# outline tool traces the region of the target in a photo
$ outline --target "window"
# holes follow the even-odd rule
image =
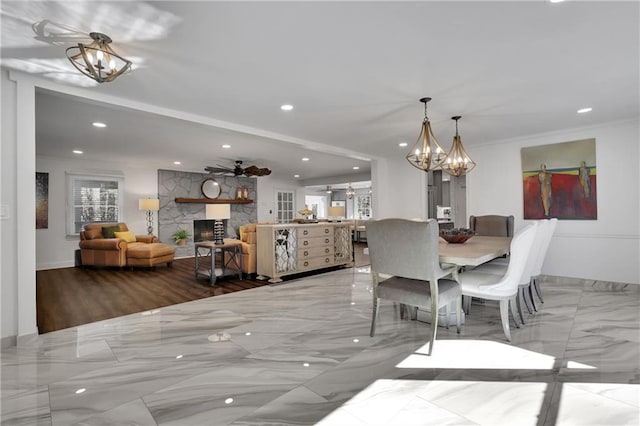
[[[307,207],[315,212],[316,218],[325,218],[327,213],[327,207],[326,209],[327,201],[327,197],[323,195],[322,196],[310,195],[305,195],[305,203]]]
[[[123,178],[114,176],[96,176],[78,175],[67,173],[68,186],[67,235],[78,235],[85,224],[96,222],[122,222],[123,202]]]
[[[289,223],[293,221],[294,215],[294,191],[277,191],[276,210],[277,208],[276,223]]]

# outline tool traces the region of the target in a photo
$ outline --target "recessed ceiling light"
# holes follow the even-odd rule
[[[307,157],[304,157],[300,160],[304,161],[308,161],[311,160]]]
[[[358,170],[361,168],[358,166],[353,166],[353,170]]]
[[[402,142],[397,145],[400,147],[404,147],[408,146],[408,143],[406,142]]]
[[[73,150],[72,152],[75,154],[83,154],[83,151],[79,150]]]
[[[231,148],[231,145],[227,144],[223,144],[222,147],[222,148],[227,149]]]
[[[182,163],[179,161],[174,161],[173,164],[175,165],[179,165]]]
[[[295,174],[294,177],[294,178],[298,178],[301,176],[299,174]]]
[[[76,389],[75,393],[78,394],[84,393],[86,390],[86,388],[81,388],[77,390]]]
[[[105,128],[106,126],[106,124],[101,122],[94,122],[91,124],[95,127],[101,128]]]
[[[578,110],[577,109],[577,113],[581,114],[589,112],[593,111],[592,110],[591,106],[586,108],[582,108]]]
[[[290,111],[294,108],[293,105],[288,104],[285,104],[281,105],[280,109],[284,111]]]
[[[559,3],[564,2],[564,0],[549,0],[550,3]]]

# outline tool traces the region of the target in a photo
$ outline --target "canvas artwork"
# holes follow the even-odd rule
[[[582,220],[597,220],[596,153],[595,138],[575,141],[539,146],[522,148],[521,155],[523,178],[524,219],[539,219],[550,218]]]
[[[36,172],[36,229],[47,229],[48,227],[48,173]]]

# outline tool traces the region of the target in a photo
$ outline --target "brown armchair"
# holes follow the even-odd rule
[[[239,227],[242,244],[242,255],[241,257],[242,261],[241,268],[243,273],[248,274],[255,274],[257,271],[257,250],[256,223],[244,225]]]
[[[127,255],[129,250],[142,246],[158,242],[158,237],[151,235],[135,235],[135,242],[128,242],[124,239],[120,238],[105,238],[103,234],[103,228],[117,226],[120,232],[128,231],[128,226],[124,223],[92,223],[84,226],[84,229],[80,233],[80,240],[79,245],[81,253],[82,265],[111,266],[126,266],[128,263]],[[171,247],[164,245],[157,244],[164,252],[173,251]]]
[[[475,216],[471,215],[469,219],[469,228],[478,235],[485,236],[491,236],[512,237],[514,228],[514,215],[506,216],[495,215]]]

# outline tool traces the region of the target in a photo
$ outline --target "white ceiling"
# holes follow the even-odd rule
[[[37,152],[43,155],[70,155],[72,149],[84,149],[86,157],[143,162],[150,167],[173,168],[172,161],[182,160],[184,170],[201,170],[204,165],[231,164],[235,158],[271,169],[289,179],[297,172],[305,182],[318,184],[320,178],[368,173],[368,159],[380,156],[404,156],[408,148],[398,148],[400,141],[415,142],[423,115],[421,97],[430,96],[429,115],[441,144],[448,147],[455,130],[452,115],[462,115],[459,131],[472,158],[474,145],[550,131],[636,117],[639,113],[639,2],[575,1],[553,4],[543,0],[523,2],[185,2],[2,2],[2,66],[21,70],[74,87],[92,83],[72,68],[63,51],[90,31],[101,31],[114,38],[113,49],[135,61],[137,69],[111,83],[88,88],[89,92],[183,112],[217,127],[160,116],[43,91],[37,97]],[[89,125],[98,119],[109,125],[100,132]],[[285,102],[295,105],[294,111],[283,112],[278,107]],[[576,114],[577,108],[593,107],[591,114]],[[224,142],[233,145],[228,151],[220,147]],[[301,156],[311,157],[311,162],[301,163]]]

